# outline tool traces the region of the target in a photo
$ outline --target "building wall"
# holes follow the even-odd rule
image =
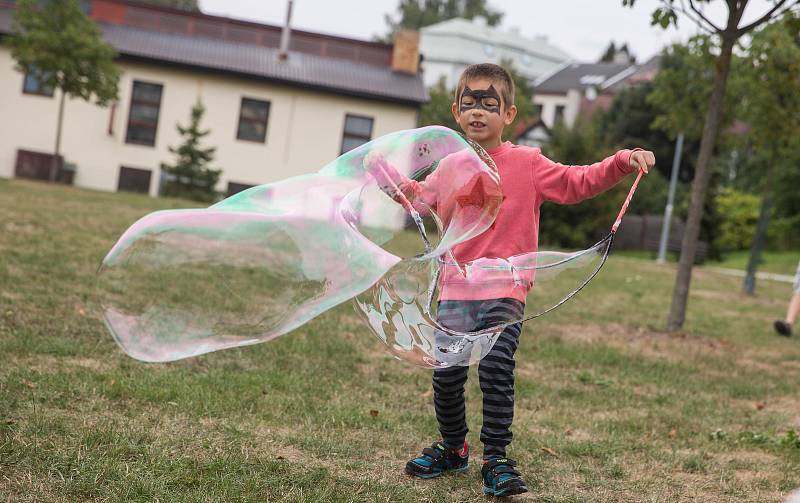
[[[374,117],[372,138],[394,131],[416,127],[416,107],[329,94],[197,71],[177,70],[158,65],[123,62],[119,104],[114,109],[98,107],[79,100],[68,100],[65,107],[61,150],[66,161],[78,165],[74,183],[80,187],[116,191],[121,166],[152,170],[150,194],[157,195],[160,163],[173,163],[174,157],[167,149],[182,142],[175,123],[187,124],[193,103],[200,97],[207,110],[200,126],[212,131],[204,140],[204,145],[217,147],[214,167],[224,169],[218,190],[225,190],[229,181],[252,185],[270,182],[301,174],[315,172],[339,155],[346,113]],[[28,95],[22,92],[24,75],[16,70],[9,50],[0,47],[0,177],[13,177],[17,148],[50,153],[54,147],[59,98]],[[155,147],[125,143],[130,99],[134,80],[163,84],[163,91]],[[265,143],[255,143],[236,139],[242,96],[271,102]]]
[[[541,120],[549,127],[553,127],[555,121],[556,109],[559,105],[564,107],[564,113],[563,117],[566,125],[571,127],[574,124],[580,110],[582,93],[577,90],[571,90],[564,94],[544,94],[534,93],[533,101],[535,105],[542,105]]]
[[[462,35],[430,33],[422,29],[420,51],[424,55],[423,64],[424,71],[423,76],[425,85],[429,87],[437,83],[441,76],[445,76],[448,88],[454,87],[461,73],[467,65],[488,62],[499,64],[504,61],[511,61],[516,69],[524,76],[532,81],[562,66],[564,62],[562,58],[554,56],[553,59],[547,59],[518,47],[512,47],[489,41],[483,41],[466,34]]]

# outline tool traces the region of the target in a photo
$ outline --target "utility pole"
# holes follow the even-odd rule
[[[673,214],[674,200],[678,175],[680,166],[684,137],[683,131],[677,137],[670,180],[667,203],[665,209],[661,232],[657,262],[659,264],[665,263],[670,231],[672,212]]]

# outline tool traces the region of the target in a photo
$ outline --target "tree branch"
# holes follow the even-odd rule
[[[666,8],[677,12],[685,16],[695,23],[699,28],[707,33],[712,35],[718,32],[711,28],[707,25],[700,19],[695,17],[686,9],[685,5],[684,0],[680,0],[680,7],[676,6],[673,1],[667,0],[661,0],[661,4]]]
[[[773,14],[781,8],[786,2],[786,0],[778,0],[772,8],[760,18],[753,22],[739,29],[738,33],[740,37],[771,18]],[[782,11],[779,16],[790,10],[794,6],[798,3],[797,0],[792,0],[787,8]]]
[[[723,31],[709,19],[707,18],[701,10],[699,10],[695,4],[694,0],[688,0],[691,10],[695,12],[699,17],[709,25],[717,32]]]

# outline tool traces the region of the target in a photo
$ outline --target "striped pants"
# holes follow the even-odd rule
[[[514,357],[521,329],[521,322],[505,327],[492,349],[478,364],[479,383],[483,394],[483,422],[480,438],[484,445],[484,459],[506,456],[506,447],[512,440],[511,426],[514,412]],[[455,366],[444,369],[438,369],[433,372],[434,403],[439,428],[444,444],[453,449],[461,449],[468,431],[465,413],[464,386],[468,377],[469,366]],[[438,322],[449,329],[466,332],[478,330],[497,323],[521,318],[524,310],[524,304],[516,299],[504,298],[500,299],[469,301],[441,301],[438,310]]]

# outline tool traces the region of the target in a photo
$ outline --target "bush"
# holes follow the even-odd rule
[[[717,209],[721,219],[717,244],[722,250],[729,251],[749,249],[753,241],[760,208],[760,198],[756,195],[744,193],[729,187],[721,189],[716,198]]]

